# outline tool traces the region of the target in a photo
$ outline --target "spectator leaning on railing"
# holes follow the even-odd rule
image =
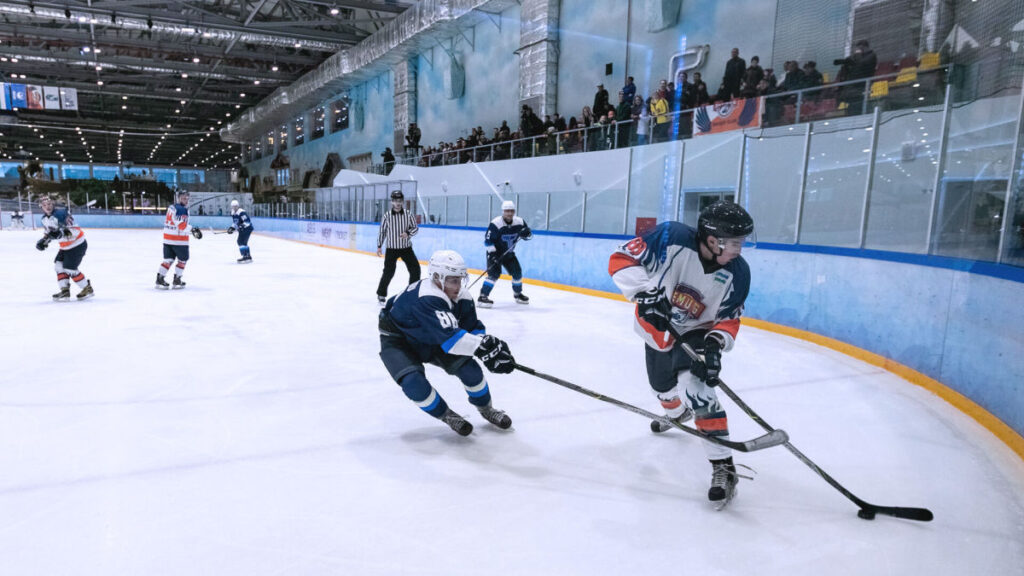
[[[728,99],[739,96],[744,74],[747,68],[746,63],[739,55],[739,48],[733,48],[731,52],[731,58],[726,64],[725,72],[723,76],[722,83],[724,99]]]

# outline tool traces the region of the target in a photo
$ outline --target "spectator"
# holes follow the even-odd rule
[[[807,61],[803,67],[803,88],[812,88],[822,86],[824,83],[823,75],[816,69],[816,61]],[[820,95],[820,91],[816,91],[808,95],[816,98]]]
[[[838,75],[839,81],[849,81],[870,78],[874,76],[877,65],[877,56],[870,48],[867,40],[861,39],[856,42],[854,51],[851,57],[844,59],[837,60],[833,63],[842,65]],[[853,84],[842,87],[841,101],[847,104],[847,114],[861,114],[864,110],[864,98],[869,86],[865,84]]]
[[[419,149],[420,149],[421,131],[415,122],[410,122],[405,138],[406,142],[406,148],[411,149],[414,153],[418,153]]]
[[[611,108],[608,91],[604,87],[603,83],[598,83],[594,99],[592,111],[595,117],[600,118],[606,115],[607,111]]]
[[[804,86],[804,74],[797,61],[788,61],[784,63],[785,75],[781,84],[778,85],[778,92],[788,92],[802,89]]]
[[[775,91],[777,88],[777,79],[774,73],[774,68],[766,68],[764,71],[764,76],[757,86],[757,91],[758,95],[765,95]]]
[[[688,138],[692,135],[692,112],[682,112],[692,110],[695,104],[695,88],[693,84],[688,81],[688,74],[684,71],[679,71],[675,85],[674,112],[678,112],[673,119],[673,139]]]
[[[658,90],[650,106],[650,112],[654,119],[654,124],[652,138],[652,142],[656,143],[665,141],[667,138],[667,134],[669,126],[668,105],[665,96],[664,90]]]
[[[578,121],[575,116],[571,116],[567,128],[568,132],[565,145],[567,151],[571,151],[573,152],[580,151],[580,141],[581,137],[578,128],[580,128]]]
[[[633,129],[633,125],[630,121],[632,120],[632,109],[631,100],[626,99],[625,91],[619,91],[619,103],[615,112],[615,118],[617,125],[616,143],[616,148],[629,147],[631,133]]]
[[[637,139],[637,145],[644,145],[648,143],[648,135],[650,131],[650,120],[649,107],[644,102],[642,96],[637,95],[634,100],[634,110],[636,114],[635,118]],[[637,106],[640,109],[637,111]]]
[[[589,106],[583,106],[581,116],[581,121],[582,127],[589,127],[595,122],[594,113]]]
[[[634,83],[634,77],[630,76],[626,78],[626,82],[622,90],[625,97],[625,102],[633,102],[634,98],[636,94],[636,87]]]
[[[382,156],[384,171],[385,175],[389,174],[393,168],[395,161],[395,157],[390,147],[386,147],[384,153],[383,151]]]
[[[741,95],[745,98],[753,97],[758,95],[758,86],[763,79],[765,74],[763,69],[759,66],[759,56],[753,56],[750,61],[750,65],[745,71],[741,88]]]
[[[693,104],[695,107],[699,106],[703,106],[710,103],[711,99],[707,88],[707,84],[702,80],[702,76],[700,72],[694,72],[694,100]]]
[[[553,118],[553,122],[554,126],[558,132],[563,132],[567,130],[566,120],[557,113],[555,113]]]
[[[594,150],[600,150],[609,149],[613,147],[615,134],[615,111],[611,110],[599,119],[598,124],[600,127],[598,140]]]
[[[549,128],[553,127],[554,123],[551,118],[551,115],[546,114],[544,117],[543,129],[544,133],[547,133]]]
[[[747,67],[745,61],[739,57],[739,48],[733,48],[731,52],[731,58],[726,64],[725,72],[723,76],[722,85],[725,88],[720,93],[725,95],[725,99],[730,99],[739,96],[741,84]]]

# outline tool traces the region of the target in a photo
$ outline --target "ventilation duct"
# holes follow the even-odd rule
[[[238,30],[231,30],[223,24],[208,28],[201,25],[190,25],[170,24],[139,18],[116,16],[116,24],[109,24],[110,15],[101,12],[91,13],[70,9],[70,17],[66,16],[64,9],[53,9],[41,7],[16,6],[0,4],[0,14],[13,15],[27,19],[61,23],[72,21],[85,24],[97,19],[97,25],[118,30],[148,31],[155,33],[195,37],[199,35],[206,39],[223,42],[239,42],[263,46],[282,47],[293,47],[299,41],[304,49],[325,52],[334,52],[345,48],[347,44],[334,42],[311,40],[247,32],[239,23]]]
[[[537,115],[551,114],[557,110],[558,28],[559,0],[523,0],[521,13],[520,48],[515,52],[520,56],[519,69],[519,104],[530,106]]]
[[[249,109],[220,133],[222,139],[229,142],[243,142],[258,137],[270,126],[274,126],[340,93],[387,71],[408,59],[457,34],[460,29],[469,28],[518,4],[517,0],[421,0],[398,15],[378,31],[355,46],[338,52],[288,87],[279,88],[257,105]],[[353,118],[358,127],[359,119],[353,106]]]

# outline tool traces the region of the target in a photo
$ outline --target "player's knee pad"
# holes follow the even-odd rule
[[[666,413],[672,418],[676,418],[682,415],[685,411],[687,406],[685,401],[680,395],[678,387],[672,387],[669,391],[661,392],[651,390],[658,399]]]
[[[679,385],[685,388],[685,393],[686,401],[690,404],[698,418],[713,414],[724,413],[714,388],[708,386],[689,371],[679,373]]]
[[[418,404],[429,398],[434,390],[423,372],[415,371],[407,374],[400,379],[398,383],[407,397]]]
[[[54,267],[55,271],[59,274],[66,271],[65,270],[65,269],[62,261],[55,261],[54,263]]]

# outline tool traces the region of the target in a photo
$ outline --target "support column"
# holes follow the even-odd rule
[[[402,61],[392,69],[394,80],[394,142],[393,149],[398,156],[404,149],[405,137],[409,123],[417,121],[416,109],[417,105],[417,61],[416,57]]]
[[[529,105],[538,116],[542,117],[546,114],[553,114],[557,109],[558,47],[558,30],[560,6],[560,0],[521,0],[521,32],[520,46],[516,53],[520,56],[519,69],[519,97],[520,105]]]

